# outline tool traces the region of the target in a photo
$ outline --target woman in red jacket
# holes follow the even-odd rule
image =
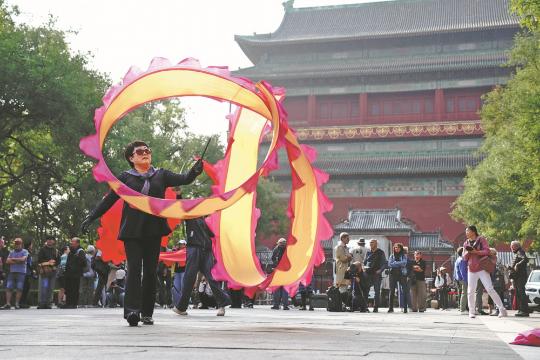
[[[466,235],[467,239],[463,246],[464,248],[463,257],[468,263],[468,296],[469,318],[475,318],[475,296],[478,280],[481,281],[489,295],[493,300],[499,310],[499,317],[507,317],[507,312],[500,297],[494,289],[490,275],[487,271],[482,269],[480,265],[480,260],[482,257],[490,255],[490,249],[486,238],[478,235],[477,228],[473,225],[466,227]]]

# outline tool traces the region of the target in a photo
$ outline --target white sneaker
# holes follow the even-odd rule
[[[219,307],[216,315],[219,316],[224,316],[225,314],[225,308],[223,307]]]
[[[469,313],[469,317],[471,318],[475,318],[477,316],[473,313]]]
[[[182,316],[186,316],[188,315],[187,311],[182,311],[175,306],[172,309],[174,313],[175,313]]]
[[[503,308],[499,310],[499,313],[498,317],[500,318],[509,316],[508,315],[507,310]]]

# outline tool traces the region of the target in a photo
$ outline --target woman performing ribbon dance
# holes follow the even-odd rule
[[[151,325],[155,322],[152,317],[154,309],[156,290],[156,272],[160,249],[161,237],[169,234],[171,230],[165,218],[152,215],[131,207],[128,203],[124,203],[121,220],[120,230],[118,238],[123,241],[127,260],[128,270],[124,307],[124,317],[131,326],[137,326],[140,321],[146,325]],[[166,188],[189,184],[203,171],[202,159],[198,159],[187,174],[179,174],[163,169],[155,169],[152,165],[152,151],[144,141],[134,141],[126,146],[124,156],[130,165],[131,169],[122,173],[118,179],[130,188],[142,194],[158,198],[164,198]],[[85,219],[82,224],[82,231],[86,233],[91,223],[109,210],[120,197],[112,189],[98,204]],[[143,274],[141,283],[141,269]]]

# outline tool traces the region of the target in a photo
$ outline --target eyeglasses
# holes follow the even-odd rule
[[[150,148],[147,148],[143,149],[136,149],[133,154],[136,154],[140,156],[145,155],[147,155],[152,153],[152,150]]]

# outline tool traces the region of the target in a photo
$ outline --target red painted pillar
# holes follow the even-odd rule
[[[315,125],[316,107],[316,96],[314,95],[310,95],[308,96],[307,107],[307,121],[310,127]]]
[[[435,109],[435,116],[437,121],[441,121],[445,112],[445,106],[444,93],[443,89],[436,89],[435,92],[435,99],[434,103]]]
[[[366,93],[363,93],[359,94],[359,124],[363,124],[367,123],[368,113],[368,94]]]

